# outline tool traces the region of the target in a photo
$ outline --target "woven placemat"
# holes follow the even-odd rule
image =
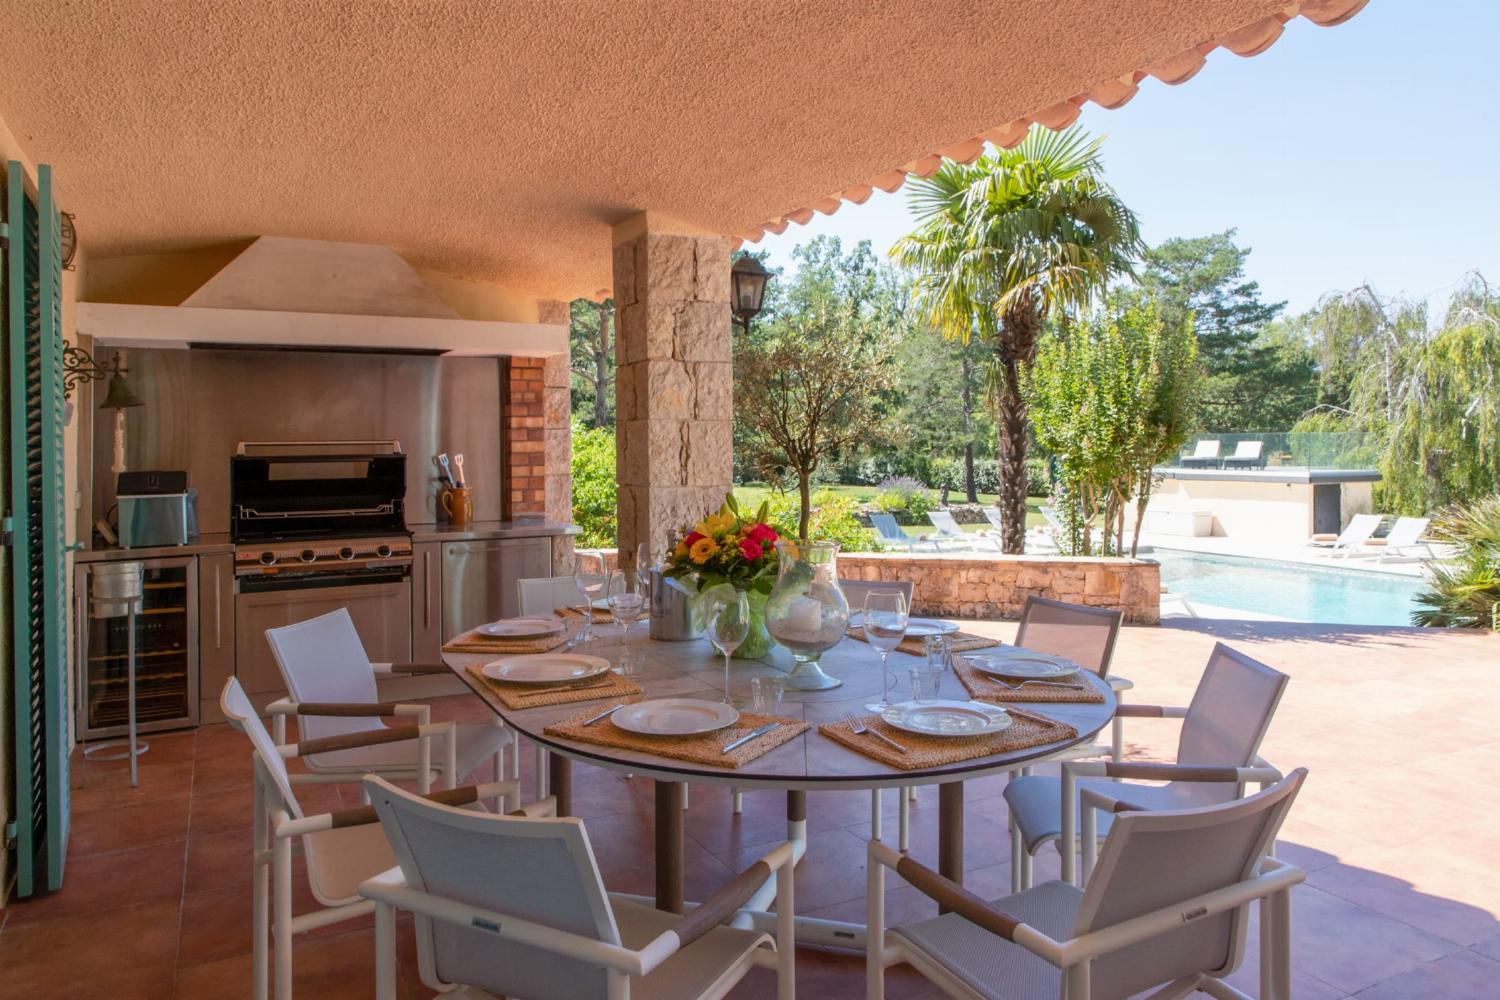
[[[892,727],[875,715],[861,714],[859,719],[867,728],[881,732],[905,748],[906,753],[901,753],[870,734],[855,735],[847,722],[822,723],[818,727],[821,734],[865,756],[901,770],[913,770],[940,766],[992,755],[1012,752],[1073,738],[1078,732],[1071,725],[1013,709],[1007,709],[1013,724],[999,733],[970,737],[937,737],[912,733]]]
[[[617,673],[609,672],[604,679],[562,690],[552,687],[498,682],[483,675],[482,665],[468,665],[469,673],[488,687],[508,709],[519,710],[611,698],[622,698],[641,694],[642,690],[636,683]]]
[[[959,631],[948,634],[952,650],[956,653],[997,646],[1001,644],[999,640]],[[921,656],[926,654],[925,640],[921,637],[907,637],[895,648],[899,651],[910,655]],[[849,637],[864,642],[869,642],[862,627],[855,627],[848,630]]]
[[[491,654],[532,654],[549,652],[565,644],[567,640],[566,629],[554,635],[535,639],[504,639],[482,635],[477,629],[471,629],[450,640],[442,646],[444,652]]]
[[[600,706],[544,728],[546,734],[591,744],[646,753],[708,766],[738,768],[799,736],[811,727],[805,722],[743,711],[735,725],[708,734],[684,737],[656,737],[637,734],[618,728],[609,718],[584,727],[583,722],[598,713]],[[771,722],[782,723],[777,728],[725,754],[723,747],[760,726]]]
[[[954,657],[954,673],[973,699],[994,703],[1103,703],[1106,697],[1080,674],[1075,684],[1031,683],[1014,689],[981,671],[964,657]]]
[[[590,611],[592,624],[613,624],[613,618],[608,610],[591,607]],[[566,619],[577,619],[583,617],[583,613],[580,609],[572,607],[560,607],[555,609],[555,614]],[[646,616],[642,614],[642,621]]]

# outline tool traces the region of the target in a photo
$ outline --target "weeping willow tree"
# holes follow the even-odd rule
[[[1353,380],[1351,408],[1372,428],[1380,432],[1385,443],[1379,464],[1383,479],[1380,489],[1381,506],[1398,513],[1425,514],[1451,502],[1478,499],[1500,490],[1500,300],[1477,275],[1455,297],[1441,330],[1391,337],[1387,346],[1365,352],[1366,362]]]

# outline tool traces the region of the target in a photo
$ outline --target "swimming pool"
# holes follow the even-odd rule
[[[1248,611],[1274,618],[1334,624],[1375,625],[1410,625],[1415,596],[1425,585],[1421,579],[1302,564],[1158,549],[1148,557],[1160,561],[1162,583],[1189,602]]]

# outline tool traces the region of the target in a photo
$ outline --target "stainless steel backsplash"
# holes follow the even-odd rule
[[[201,532],[228,531],[228,462],[240,440],[398,439],[407,453],[407,518],[409,525],[436,521],[434,453],[465,454],[465,474],[473,490],[476,520],[499,519],[501,503],[501,371],[498,359],[302,351],[136,348],[126,354],[129,381],[145,405],[127,411],[127,468],[131,469],[186,469],[197,496]],[[114,411],[94,412],[92,497],[94,518],[102,517],[115,503],[115,477],[111,472]]]

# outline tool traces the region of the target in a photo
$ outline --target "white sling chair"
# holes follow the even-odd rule
[[[884,998],[883,969],[905,960],[951,997],[979,1000],[1115,1000],[1149,993],[1151,1000],[1174,1000],[1199,990],[1224,1000],[1251,1000],[1225,981],[1243,962],[1251,902],[1259,901],[1261,922],[1260,1000],[1291,1000],[1290,889],[1305,879],[1303,872],[1268,855],[1307,772],[1299,769],[1269,789],[1242,800],[1183,810],[1141,812],[1101,794],[1096,801],[1101,808],[1122,810],[1103,849],[1098,868],[1084,889],[1057,880],[990,902],[875,840],[868,845],[867,999]],[[887,929],[884,925],[884,868],[892,869],[913,887],[951,911],[943,915]]]
[[[270,931],[274,921],[275,997],[279,1000],[290,1000],[292,993],[292,936],[370,913],[373,905],[358,894],[358,884],[397,863],[372,809],[362,807],[315,815],[305,814],[292,788],[306,774],[289,774],[285,761],[341,747],[367,746],[387,738],[379,733],[354,733],[277,747],[236,678],[228,679],[219,703],[229,725],[247,735],[254,750],[252,926],[253,975],[251,995],[255,1000],[267,998]],[[292,916],[293,845],[299,843],[306,862],[308,885],[321,909]],[[476,802],[479,798],[519,794],[516,782],[466,787],[434,793],[440,800],[456,805]],[[408,741],[421,744],[424,758],[431,740],[451,737],[453,722],[390,729]]]
[[[504,996],[513,1000],[618,1000],[667,997],[677,1000],[722,997],[754,966],[778,969],[778,997],[792,998],[795,942],[792,847],[783,842],[683,917],[606,893],[584,824],[577,818],[522,818],[478,814],[434,804],[371,776],[365,788],[401,866],[364,882],[359,892],[376,903],[377,999],[395,1000],[395,910],[414,912],[421,978],[429,988],[474,1000]],[[776,937],[729,925],[774,872],[778,915]]]
[[[428,705],[382,705],[375,678],[395,671],[452,674],[444,665],[371,664],[347,610],[340,609],[310,620],[265,631],[290,697],[267,706],[273,717],[277,742],[285,743],[285,718],[297,715],[300,735],[306,739],[388,732],[380,717],[412,716],[422,723],[428,722]],[[310,772],[328,781],[348,782],[374,771],[396,779],[416,778],[424,791],[432,773],[419,768],[415,740],[371,744],[317,754],[305,759]],[[451,788],[486,759],[494,757],[495,780],[505,779],[504,747],[511,743],[511,734],[498,721],[456,725],[451,731],[453,771],[442,761],[438,766],[445,786]]]
[[[1073,882],[1080,790],[1095,790],[1127,802],[1135,809],[1176,809],[1222,803],[1243,795],[1245,784],[1277,782],[1282,775],[1257,755],[1289,678],[1221,643],[1216,644],[1188,709],[1143,705],[1119,705],[1116,717],[1182,718],[1176,764],[1111,761],[1070,761],[1063,763],[1061,777],[1030,775],[1008,782],[1004,793],[1011,815],[1013,887],[1025,890],[1031,883],[1032,859],[1044,844],[1058,840],[1063,882]],[[1084,844],[1085,864],[1092,858],[1096,838]],[[1166,781],[1164,785],[1125,784],[1123,780]],[[1098,829],[1098,836],[1108,832],[1107,816]]]
[[[585,598],[574,577],[570,576],[527,578],[518,580],[519,611],[522,616],[532,616],[551,615],[560,607],[580,608]]]

